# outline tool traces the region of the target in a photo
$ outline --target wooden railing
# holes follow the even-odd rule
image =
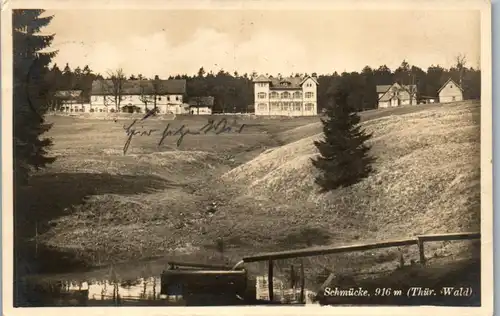
[[[169,261],[168,264],[170,269],[183,268],[192,268],[207,269],[230,270],[234,269],[231,266],[221,265],[206,264],[194,263],[179,262]]]
[[[239,263],[235,265],[233,269],[236,269],[245,263],[264,261],[269,261],[268,272],[268,279],[269,299],[273,301],[273,260],[288,259],[293,258],[306,257],[349,252],[370,250],[393,247],[413,245],[417,245],[419,250],[419,258],[420,264],[424,265],[426,261],[424,250],[424,243],[427,242],[465,240],[480,239],[481,236],[479,232],[469,232],[465,233],[450,233],[444,234],[422,235],[406,239],[380,242],[354,245],[331,247],[318,247],[295,250],[265,253],[244,257]]]

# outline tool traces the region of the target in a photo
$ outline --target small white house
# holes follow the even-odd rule
[[[208,107],[201,107],[197,108],[191,108],[191,114],[196,115],[211,115],[212,113],[212,109]]]
[[[83,90],[60,90],[55,92],[54,97],[54,101],[52,106],[53,110],[69,113],[74,112],[85,112],[89,105],[88,100],[87,103],[83,95]]]
[[[445,103],[462,101],[463,99],[463,89],[455,82],[450,78],[446,82],[438,91],[439,101],[441,103]]]
[[[212,113],[212,109],[214,105],[214,97],[210,96],[206,96],[204,97],[194,97],[190,98],[189,103],[189,110],[190,114],[197,115],[211,115]]]

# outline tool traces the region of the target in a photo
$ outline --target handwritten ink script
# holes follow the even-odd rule
[[[157,147],[160,148],[168,136],[178,136],[176,143],[177,148],[181,145],[186,135],[204,135],[210,133],[217,135],[224,133],[236,133],[240,134],[243,130],[246,124],[238,125],[235,120],[230,124],[225,117],[217,122],[215,120],[211,119],[202,127],[196,130],[192,130],[185,124],[178,128],[173,127],[169,122],[162,132]],[[160,131],[156,129],[144,129],[143,125],[139,128],[137,123],[147,118],[149,116],[145,116],[142,120],[135,120],[128,126],[124,125],[123,127],[126,133],[127,137],[125,144],[123,148],[123,153],[126,154],[134,136],[150,136]]]

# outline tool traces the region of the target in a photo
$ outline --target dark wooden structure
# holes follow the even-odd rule
[[[246,304],[249,299],[251,300],[251,294],[255,299],[255,294],[249,288],[246,270],[213,270],[191,269],[173,269],[164,271],[161,276],[161,294],[172,296],[181,296],[186,305],[241,305]]]

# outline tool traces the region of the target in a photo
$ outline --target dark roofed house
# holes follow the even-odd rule
[[[194,107],[199,106],[203,106],[212,108],[213,107],[215,98],[212,96],[203,96],[201,97],[191,97],[189,100],[189,105]]]
[[[55,92],[54,96],[57,100],[61,101],[62,104],[71,104],[80,103],[83,101],[82,96],[82,90],[60,90]]]
[[[170,113],[181,114],[187,111],[183,104],[183,99],[186,92],[186,80],[182,79],[158,80],[122,80],[120,89],[119,84],[114,85],[113,80],[96,80],[92,83],[91,96],[91,104],[95,111],[104,112],[112,111],[129,112],[139,112],[143,113],[156,106],[158,113],[163,114]],[[118,103],[117,95],[121,96]]]
[[[212,96],[202,96],[200,97],[191,97],[189,101],[190,111],[191,114],[211,114],[214,104],[215,98]]]
[[[55,92],[51,106],[53,110],[64,112],[85,112],[85,109],[88,109],[89,105],[88,95],[86,98],[82,90],[60,90]]]
[[[59,90],[54,93],[53,103],[51,104],[53,110],[62,112],[71,113],[75,113],[88,112],[90,109],[90,103],[89,96],[82,90]]]
[[[392,86],[393,85],[377,85],[376,87],[376,91],[379,97],[381,97],[381,95],[388,91]]]
[[[378,107],[381,108],[394,107],[404,105],[413,105],[417,104],[417,85],[401,85],[396,82],[391,85],[380,85],[376,86],[376,91],[378,95]]]
[[[121,90],[123,95],[139,95],[143,94],[152,95],[156,93],[158,95],[165,95],[169,94],[178,95],[184,95],[186,91],[186,80],[182,79],[173,79],[169,80],[159,80],[156,88],[154,80],[125,80],[123,81]],[[113,80],[94,80],[92,84],[92,88],[91,95],[106,95],[113,94],[114,89]]]

